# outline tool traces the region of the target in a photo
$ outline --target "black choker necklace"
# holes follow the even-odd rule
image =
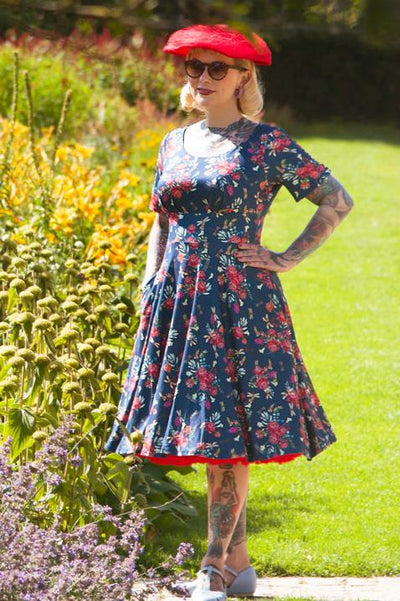
[[[222,134],[227,134],[231,132],[232,131],[234,131],[239,127],[246,121],[245,117],[242,116],[240,119],[224,127],[207,126],[205,120],[202,124],[203,129],[207,129],[213,133]]]

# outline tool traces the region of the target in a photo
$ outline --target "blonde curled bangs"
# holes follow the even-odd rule
[[[244,67],[249,70],[249,80],[244,84],[241,97],[237,99],[239,111],[247,118],[254,118],[260,115],[263,109],[264,104],[263,91],[254,62],[247,60],[234,58],[234,65]],[[201,108],[198,107],[192,94],[191,95],[190,85],[187,80],[180,91],[180,105],[185,112],[190,112],[195,109],[201,112]],[[192,55],[190,50],[185,59],[190,59]]]

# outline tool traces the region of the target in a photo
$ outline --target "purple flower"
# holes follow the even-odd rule
[[[67,458],[68,462],[74,467],[79,467],[81,464],[83,460],[82,459],[78,454],[75,455]]]
[[[189,557],[191,557],[194,553],[194,547],[189,543],[182,542],[179,546],[177,553],[175,557],[175,562],[177,565],[181,565],[187,561]]]
[[[92,522],[78,525],[70,532],[63,529],[64,519],[61,513],[51,514],[46,503],[46,496],[37,498],[37,488],[47,486],[47,496],[51,501],[53,493],[50,488],[60,485],[64,478],[57,472],[63,464],[80,465],[82,460],[78,455],[69,457],[66,442],[70,434],[70,416],[53,432],[42,449],[35,453],[34,460],[24,465],[12,465],[9,460],[12,440],[8,439],[0,447],[0,599],[11,601],[70,601],[81,598],[93,601],[145,601],[174,580],[174,566],[183,562],[193,550],[192,545],[181,543],[176,557],[161,564],[171,575],[149,581],[149,572],[140,574],[137,565],[144,548],[143,539],[146,522],[144,509],[136,509],[123,518],[113,515],[111,507],[97,504],[88,499],[90,514],[94,517]],[[99,522],[107,522],[115,530],[105,538],[100,536]],[[155,574],[156,567],[150,573]]]

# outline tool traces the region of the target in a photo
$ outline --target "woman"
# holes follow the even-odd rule
[[[337,439],[315,392],[297,344],[288,307],[277,272],[290,270],[325,241],[352,208],[352,200],[327,167],[317,162],[280,128],[253,120],[262,111],[262,98],[254,65],[271,65],[271,53],[265,42],[253,34],[252,40],[225,26],[197,25],[172,33],[163,51],[185,56],[186,83],[180,97],[185,110],[199,109],[205,118],[189,126],[171,130],[161,142],[150,208],[157,213],[149,240],[146,272],[141,300],[141,318],[116,421],[105,449],[125,454],[133,452],[154,462],[179,465],[197,462],[207,462],[208,496],[208,545],[196,582],[185,585],[193,600],[220,601],[235,593],[253,594],[257,580],[246,549],[246,505],[250,463],[275,461],[284,463],[304,454],[309,461]],[[282,183],[289,189],[296,201],[306,197],[318,207],[306,228],[285,252],[276,252],[260,244],[263,220]]]

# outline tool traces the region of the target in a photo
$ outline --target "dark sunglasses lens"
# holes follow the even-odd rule
[[[200,61],[194,60],[189,60],[185,62],[186,73],[191,77],[198,77],[203,73],[204,69],[204,65]]]
[[[209,67],[209,73],[212,78],[217,80],[220,79],[224,78],[228,70],[228,65],[222,62],[213,62]]]

